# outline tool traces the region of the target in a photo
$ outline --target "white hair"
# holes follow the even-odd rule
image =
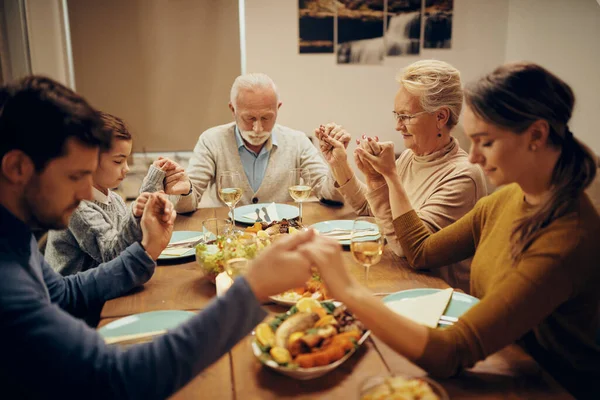
[[[236,102],[240,91],[245,90],[265,89],[266,88],[273,90],[277,99],[277,103],[279,103],[279,95],[277,87],[272,79],[267,75],[263,73],[249,73],[247,74],[238,76],[233,83],[230,94],[230,101],[234,108],[236,107]]]
[[[463,91],[459,71],[451,65],[445,62],[436,60],[420,60],[406,67],[396,78],[399,83],[411,94],[415,96],[419,96],[421,105],[424,111],[432,112],[436,111],[441,107],[446,107],[451,111],[447,125],[451,129],[457,124],[463,103]]]

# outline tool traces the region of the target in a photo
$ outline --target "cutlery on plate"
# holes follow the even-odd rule
[[[202,237],[201,239],[189,242],[185,242],[167,245],[167,249],[187,248],[192,248],[196,246],[198,244],[205,241]]]
[[[349,235],[353,233],[352,229],[345,229],[338,228],[327,231],[319,233],[323,236],[332,236],[345,235]],[[370,228],[365,228],[363,229],[358,229],[353,231],[356,232],[365,232],[372,231],[375,233],[374,234],[378,232]]]
[[[113,337],[105,338],[105,343],[110,345],[115,344],[121,344],[119,345],[147,342],[151,340],[155,337],[166,333],[166,330],[159,330],[157,331],[153,331],[135,334],[117,336]]]
[[[271,222],[271,218],[270,217],[268,214],[266,207],[262,207],[262,211],[264,212],[264,215],[266,222]]]
[[[256,208],[255,211],[257,215],[257,218],[255,222],[261,222],[263,221],[261,217],[260,216],[260,212],[259,208]]]

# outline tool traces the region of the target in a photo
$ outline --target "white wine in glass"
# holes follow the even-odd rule
[[[244,191],[241,187],[241,178],[239,173],[235,171],[223,171],[219,177],[219,184],[218,186],[219,196],[224,203],[230,208],[232,224],[235,224],[234,211],[236,205],[240,200]]]
[[[302,202],[308,199],[310,196],[312,188],[310,178],[309,171],[301,168],[297,168],[290,170],[290,181],[289,192],[291,197],[298,203],[299,213],[299,222],[302,222]]]
[[[233,258],[226,262],[224,267],[225,271],[230,277],[233,281],[237,276],[245,275],[248,269],[249,264],[249,260],[244,258]]]
[[[369,284],[368,283],[369,270],[372,265],[378,264],[382,257],[384,245],[384,238],[383,231],[378,224],[375,218],[371,217],[360,217],[354,221],[351,236],[351,250],[354,260],[365,267],[365,285]]]

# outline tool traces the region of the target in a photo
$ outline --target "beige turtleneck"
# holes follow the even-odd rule
[[[405,150],[396,161],[396,168],[411,204],[428,229],[433,233],[453,223],[473,208],[476,202],[487,193],[484,176],[479,167],[470,163],[466,152],[460,148],[456,139],[452,138],[449,144],[437,152],[424,156],[418,156],[411,150]],[[388,189],[386,184],[370,192],[366,185],[354,176],[338,190],[359,215],[374,215],[383,226],[390,246],[395,253],[402,256],[403,252],[394,232]],[[434,272],[451,286],[469,293],[470,259],[459,263],[439,268]]]

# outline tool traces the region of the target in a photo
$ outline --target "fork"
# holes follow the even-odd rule
[[[257,215],[257,218],[255,222],[261,222],[263,221],[261,217],[260,216],[260,212],[259,208],[256,208],[255,211]]]

